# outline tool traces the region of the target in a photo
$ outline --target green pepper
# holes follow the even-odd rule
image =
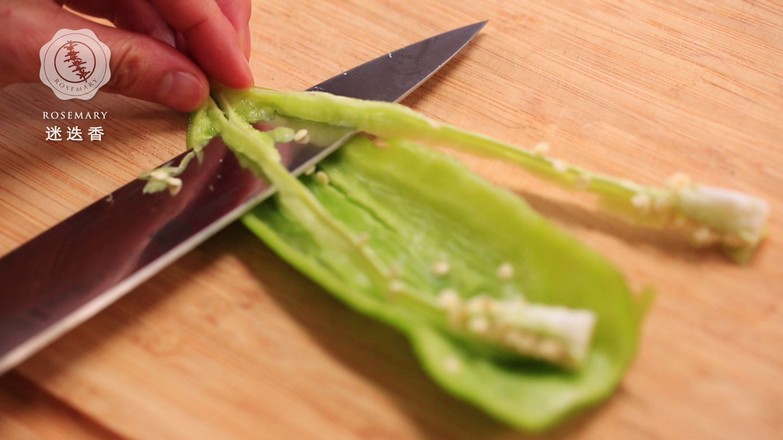
[[[429,119],[399,105],[350,99],[321,93],[254,90],[216,92],[220,108],[212,101],[192,116],[187,142],[197,156],[212,137],[220,135],[244,165],[270,180],[278,189],[277,195],[242,218],[245,224],[286,260],[351,307],[395,327],[409,338],[426,372],[445,389],[513,425],[532,432],[547,429],[576,412],[604,399],[617,387],[636,350],[640,321],[652,295],[633,296],[617,268],[534,213],[518,196],[490,184],[450,158],[411,141],[437,144],[506,161],[563,186],[596,194],[604,205],[636,221],[663,226],[685,224],[699,243],[718,243],[739,259],[747,258],[764,237],[769,208],[765,201],[738,192],[694,184],[679,175],[665,187],[645,186],[624,179],[596,174],[548,156],[545,144],[530,151]],[[297,180],[281,165],[275,143],[322,137],[347,130],[364,131],[373,137],[356,137],[310,175]],[[142,175],[150,181],[145,191],[170,190],[174,195],[182,182],[176,177],[188,163],[163,168]],[[250,123],[274,120],[285,125],[266,132],[255,130]]]
[[[536,214],[522,199],[506,190],[495,187],[445,155],[402,139],[385,139],[380,147],[367,137],[357,137],[321,164],[318,172],[298,180],[281,165],[274,145],[276,135],[255,130],[248,122],[272,118],[275,112],[232,95],[219,95],[220,109],[212,102],[193,117],[189,140],[196,150],[218,133],[242,162],[277,185],[278,195],[246,215],[242,221],[283,258],[351,307],[395,327],[408,337],[428,374],[444,388],[506,422],[531,432],[550,428],[574,412],[601,401],[616,388],[635,353],[645,300],[633,296],[621,274],[610,263]],[[335,118],[331,125],[354,127]]]
[[[238,112],[250,119],[267,118],[276,113],[362,131],[384,138],[401,137],[450,147],[474,154],[502,160],[518,166],[541,177],[573,190],[587,191],[597,195],[602,205],[632,221],[658,227],[681,227],[689,232],[693,243],[700,246],[719,244],[729,256],[740,262],[747,261],[765,236],[770,209],[766,201],[737,191],[695,184],[685,175],[673,175],[665,186],[646,186],[624,179],[595,173],[546,155],[548,148],[523,150],[483,135],[470,132],[429,119],[399,104],[352,99],[319,92],[282,92],[257,88],[250,90],[227,90],[223,92],[228,100],[234,103]]]
[[[534,432],[550,428],[568,415],[604,399],[617,387],[636,350],[642,304],[632,296],[624,279],[611,264],[537,215],[518,196],[490,185],[459,164],[437,152],[401,140],[381,149],[361,137],[351,142],[320,165],[329,178],[329,185],[319,184],[313,176],[302,178],[308,189],[339,223],[358,235],[367,234],[367,244],[387,267],[394,267],[404,281],[435,300],[444,289],[450,289],[467,299],[483,295],[498,297],[524,296],[526,301],[592,311],[598,320],[590,350],[579,369],[567,370],[527,359],[493,356],[409,308],[385,297],[386,284],[365,283],[354,267],[332,263],[335,251],[321,247],[303,224],[280,207],[280,199],[264,203],[243,218],[244,223],[284,259],[352,307],[396,327],[409,338],[427,373],[447,390],[515,426]],[[515,268],[511,279],[498,278],[496,271],[505,263]],[[447,261],[451,269],[444,276],[432,269],[440,261]]]

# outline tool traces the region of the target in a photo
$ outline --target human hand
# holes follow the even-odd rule
[[[0,0],[0,81],[0,87],[19,82],[37,82],[40,68],[39,50],[60,29],[91,29],[111,50],[111,78],[104,90],[161,104],[182,111],[192,111],[205,101],[209,92],[209,78],[235,89],[253,86],[253,77],[247,61],[250,51],[249,21],[251,9],[250,0],[28,0]],[[80,13],[109,20],[116,28],[92,22],[63,8],[63,4]]]

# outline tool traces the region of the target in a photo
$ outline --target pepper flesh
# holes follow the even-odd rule
[[[281,256],[353,308],[396,327],[410,339],[426,371],[446,389],[513,425],[533,432],[549,428],[567,416],[608,396],[620,381],[635,352],[643,303],[633,297],[620,273],[606,261],[535,214],[517,195],[493,186],[445,156],[403,140],[389,138],[380,149],[367,138],[356,138],[320,165],[319,172],[302,178],[303,186],[280,166],[271,135],[253,130],[247,122],[256,120],[257,113],[270,118],[270,112],[237,108],[237,102],[219,94],[222,111],[213,104],[194,117],[189,138],[196,148],[218,132],[244,163],[276,183],[278,195],[243,218],[244,223]],[[448,321],[448,316],[437,305],[444,291],[454,292],[467,304],[486,297],[510,310],[527,300],[544,310],[567,308],[589,311],[595,326],[592,344],[583,349],[581,366],[570,370],[538,362],[532,358],[552,360],[542,356],[519,357],[497,348],[498,341],[468,332]],[[530,335],[532,321],[514,322],[515,312],[498,319],[527,330],[520,335]],[[430,268],[448,258],[448,271],[435,273]],[[328,185],[318,181],[319,173],[328,176]],[[533,325],[533,334],[541,334]]]
[[[394,326],[408,337],[427,372],[444,388],[512,425],[532,432],[548,429],[583,407],[591,406],[609,395],[616,388],[635,353],[643,304],[632,295],[623,277],[612,265],[538,216],[514,194],[495,188],[441,154],[399,140],[380,150],[366,139],[357,139],[323,162],[320,168],[330,176],[330,185],[321,185],[311,176],[302,178],[309,190],[339,223],[358,234],[367,234],[367,246],[408,285],[436,300],[443,289],[454,289],[466,301],[485,295],[512,300],[523,297],[533,303],[591,311],[596,317],[595,335],[579,369],[565,370],[520,357],[510,358],[487,351],[485,346],[455,336],[453,332],[383,294],[389,284],[367,285],[353,267],[328,264],[333,261],[334,250],[321,247],[308,229],[281,208],[279,198],[263,204],[243,218],[243,222],[280,256],[353,308]],[[430,262],[447,254],[452,268],[447,277],[432,274]],[[493,273],[501,262],[511,262],[517,269],[513,279],[501,282]]]

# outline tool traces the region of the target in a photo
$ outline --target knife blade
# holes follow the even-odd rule
[[[274,192],[274,188],[241,167],[219,138],[204,149],[205,157],[200,164],[192,165],[180,176],[184,183],[182,191],[175,197],[165,194],[143,195],[144,181],[134,180],[0,258],[0,375],[12,368],[69,330],[93,316],[182,255],[204,241]],[[395,102],[401,100],[434,74],[465,46],[486,25],[484,21],[443,33],[388,53],[325,81],[309,89],[357,98]],[[286,167],[297,175],[339,147],[352,133],[338,131],[331,139],[321,140],[319,144],[289,145],[283,155]],[[167,163],[177,163],[184,157],[184,153]]]

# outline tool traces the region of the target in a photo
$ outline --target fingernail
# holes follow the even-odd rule
[[[169,28],[153,28],[149,33],[150,36],[172,47],[176,47],[176,38],[174,32]]]
[[[192,74],[187,72],[178,71],[167,73],[157,88],[156,98],[159,103],[183,111],[193,111],[201,102],[203,93],[202,92],[203,84]]]

